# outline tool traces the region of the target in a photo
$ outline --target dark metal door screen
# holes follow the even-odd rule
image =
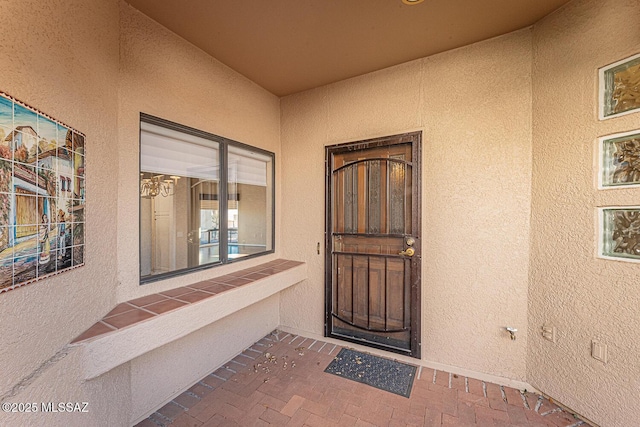
[[[327,174],[326,287],[326,335],[420,358],[419,332],[420,292],[420,132],[326,147]]]

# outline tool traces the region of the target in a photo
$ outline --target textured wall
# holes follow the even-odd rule
[[[119,149],[118,153],[119,167],[118,244],[119,250],[118,275],[118,302],[219,275],[230,268],[208,270],[139,287],[138,218],[138,187],[131,184],[138,181],[139,157],[139,113],[142,112],[274,152],[280,156],[280,118],[279,99],[200,50],[122,1],[120,12],[120,54],[118,132]],[[266,261],[262,259],[242,263],[245,267]],[[280,191],[276,185],[276,195]]]
[[[90,401],[90,414],[77,416],[29,414],[12,418],[0,412],[0,425],[128,425],[131,416],[157,407],[170,393],[203,372],[210,371],[278,324],[278,296],[243,311],[243,316],[257,320],[256,328],[238,330],[228,345],[215,352],[195,344],[197,336],[184,338],[183,342],[193,358],[177,381],[175,376],[163,386],[154,385],[153,393],[140,397],[149,378],[138,373],[164,372],[174,348],[146,356],[144,370],[134,361],[93,380],[83,381],[78,350],[64,347],[119,302],[263,262],[277,255],[141,287],[138,281],[138,125],[141,111],[280,153],[280,100],[121,2],[114,0],[94,1],[65,0],[53,2],[21,1],[0,2],[0,16],[5,17],[1,41],[0,89],[87,134],[87,266],[2,295],[0,354],[0,395],[5,402]],[[209,331],[211,341],[227,337],[213,326]]]
[[[424,102],[423,117],[426,127],[423,173],[423,283],[424,343],[427,358],[513,379],[525,380],[527,309],[527,270],[529,249],[531,138],[531,37],[528,29],[489,42],[426,59],[424,65]],[[520,330],[516,342],[509,339],[504,326],[512,326]]]
[[[118,171],[112,167],[117,160],[114,142],[117,137],[117,101],[114,95],[118,71],[118,5],[116,1],[87,2],[79,0],[49,2],[27,1],[0,1],[0,15],[3,19],[0,41],[0,89],[85,133],[87,149],[86,266],[0,295],[0,322],[2,329],[0,336],[0,399],[12,402],[87,400],[91,398],[95,415],[106,408],[108,399],[115,403],[121,402],[112,385],[128,385],[128,377],[106,384],[100,379],[86,383],[79,382],[73,370],[75,357],[72,353],[53,365],[44,365],[66,345],[95,321],[97,316],[115,304],[116,268],[116,218],[117,196],[116,191],[107,191],[118,179]],[[5,421],[3,412],[0,416],[0,425],[43,424],[31,414]],[[73,425],[73,421],[59,418],[59,424]],[[102,388],[103,397],[95,398],[95,392]],[[76,425],[82,425],[82,421],[75,419]]]
[[[142,112],[272,151],[279,157],[280,133],[279,99],[233,71],[123,2],[120,2],[120,64],[118,102],[119,175],[118,238],[119,256],[118,269],[119,285],[117,290],[118,302],[212,277],[236,269],[260,263],[276,255],[260,259],[139,286],[138,259],[138,194],[137,189],[139,154],[139,113]],[[221,321],[131,362],[131,423],[158,407],[278,325],[279,296],[275,297],[246,309],[232,318]],[[251,324],[253,328],[238,327]]]
[[[503,37],[284,98],[282,103],[283,197],[283,255],[308,262],[310,279],[282,294],[281,315],[283,325],[318,334],[322,333],[324,308],[323,257],[316,254],[316,242],[324,242],[324,145],[423,129],[423,160],[422,175],[423,197],[422,343],[424,360],[517,380],[525,380],[529,238],[531,143],[531,35],[528,29]],[[517,341],[510,341],[504,327],[510,325],[522,330]]]
[[[218,367],[275,329],[279,325],[278,303],[279,295],[275,295],[190,334],[185,337],[135,359],[131,363],[131,425],[138,422],[211,372],[214,367]]]
[[[90,401],[90,418],[57,416],[47,420],[47,425],[127,424],[209,367],[221,363],[231,350],[218,349],[209,360],[196,350],[198,334],[210,332],[212,341],[229,336],[215,325],[85,383],[78,372],[78,353],[59,351],[118,302],[238,269],[232,265],[142,287],[138,286],[138,120],[141,111],[277,152],[277,224],[287,224],[277,241],[278,254],[242,264],[247,267],[280,255],[308,262],[310,279],[284,293],[237,314],[239,319],[264,319],[259,329],[247,330],[232,345],[238,349],[274,325],[279,302],[282,325],[321,335],[324,316],[323,255],[316,255],[316,242],[324,241],[324,145],[419,129],[423,131],[423,319],[423,360],[528,382],[604,426],[633,426],[638,412],[640,326],[637,264],[595,259],[597,206],[638,204],[638,190],[596,191],[595,146],[597,136],[640,128],[640,113],[604,121],[597,121],[597,68],[640,52],[640,0],[576,0],[533,27],[523,31],[292,96],[280,100],[126,5],[115,0],[38,2],[27,0],[0,2],[0,16],[4,16],[0,89],[87,134],[87,266],[1,295],[0,394],[5,401]],[[164,388],[148,381],[153,372],[169,368],[186,349],[196,351],[193,368],[171,377]],[[588,356],[591,338],[609,344],[609,363],[601,364]],[[0,425],[42,425],[42,418],[0,415]],[[558,328],[558,343],[541,340],[539,327],[547,321]],[[502,328],[508,324],[523,331],[513,343]]]
[[[598,68],[640,52],[640,0],[577,0],[535,25],[533,33],[534,58],[533,67],[533,152],[531,257],[528,381],[563,403],[603,426],[629,426],[638,424],[640,379],[640,330],[638,277],[639,265],[595,258],[597,237],[596,206],[637,205],[640,195],[639,189],[597,190],[597,159],[596,140],[599,136],[640,128],[640,113],[602,121],[597,120]],[[609,347],[609,363],[603,364],[590,357],[590,342],[593,338],[604,342]],[[542,339],[540,329],[545,322],[557,327],[558,337],[556,344]]]

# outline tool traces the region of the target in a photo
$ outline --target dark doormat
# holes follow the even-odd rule
[[[402,363],[349,349],[343,348],[325,370],[325,372],[346,378],[375,387],[380,389],[409,398],[411,392],[412,386],[416,373],[416,367]]]

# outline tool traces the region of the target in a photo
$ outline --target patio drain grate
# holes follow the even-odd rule
[[[346,378],[357,382],[366,384],[408,398],[410,395],[413,383],[416,373],[416,367],[399,362],[364,353],[349,349],[343,348],[325,370],[325,372]]]

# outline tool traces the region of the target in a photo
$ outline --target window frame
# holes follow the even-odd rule
[[[138,182],[137,186],[138,196],[138,252],[139,277],[140,285],[151,283],[192,273],[255,258],[266,255],[275,253],[276,241],[275,227],[276,221],[276,164],[275,153],[224,137],[200,130],[141,112],[139,121],[138,146]],[[142,157],[141,148],[142,124],[143,122],[209,140],[218,144],[219,150],[220,178],[218,187],[219,215],[219,251],[220,257],[218,261],[192,267],[188,267],[154,275],[142,276],[142,238],[141,234],[142,226],[142,205],[140,195],[140,183],[139,178],[141,171]],[[262,252],[229,259],[228,248],[228,156],[228,146],[232,146],[271,157],[271,248]]]

